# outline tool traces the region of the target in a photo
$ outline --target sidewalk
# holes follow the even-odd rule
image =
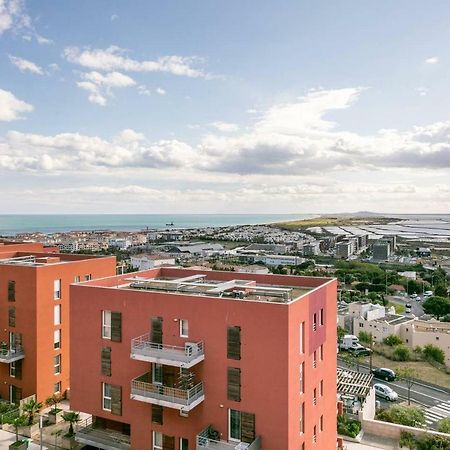
[[[14,433],[11,433],[0,429],[0,449],[7,449],[10,444],[15,442],[16,438]],[[30,443],[28,447],[28,449],[33,450],[38,450],[40,449],[40,445],[35,443]],[[48,450],[48,447],[44,446],[43,445],[43,449]]]

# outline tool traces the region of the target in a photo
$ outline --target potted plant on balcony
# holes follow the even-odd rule
[[[35,421],[35,417],[37,413],[42,409],[43,404],[33,399],[31,399],[22,406],[22,410],[27,419],[26,425],[22,429],[22,434],[28,437],[30,437],[39,431],[39,424]]]
[[[8,351],[8,344],[4,341],[3,340],[0,344],[0,354],[3,356],[7,355]]]
[[[55,424],[61,422],[63,419],[63,410],[57,407],[58,404],[62,401],[63,397],[59,394],[55,394],[50,397],[46,399],[45,403],[47,406],[51,406],[52,408],[48,413],[48,422],[51,424]]]
[[[16,441],[13,443],[9,445],[9,449],[22,450],[24,450],[28,448],[28,440],[26,439],[19,439],[19,428],[26,424],[27,418],[23,416],[19,416],[11,420],[11,424],[14,426],[14,430],[16,435]]]

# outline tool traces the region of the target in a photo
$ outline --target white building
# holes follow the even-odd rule
[[[128,249],[132,244],[131,240],[130,239],[122,238],[111,238],[108,243],[110,247],[114,247],[119,249],[122,250]]]
[[[171,257],[167,255],[157,255],[141,254],[137,255],[131,256],[130,261],[131,266],[140,270],[146,270],[150,269],[164,265],[175,265],[175,258]]]
[[[65,240],[57,244],[58,247],[60,251],[72,252],[73,253],[78,251],[79,249],[78,241],[76,240]]]

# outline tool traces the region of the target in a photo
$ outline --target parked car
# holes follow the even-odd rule
[[[433,295],[433,291],[427,290],[429,291],[425,291],[424,294],[424,299],[430,297],[434,296]]]
[[[376,369],[372,369],[372,374],[373,374],[375,378],[383,379],[387,381],[394,381],[396,376],[394,371],[388,368],[374,368]]]
[[[411,313],[412,307],[412,305],[408,303],[409,304],[405,304],[405,313]]]
[[[370,355],[372,351],[370,349],[360,345],[357,347],[352,347],[348,349],[348,352],[355,356],[368,356]]]
[[[411,299],[415,299],[417,296],[417,294],[415,293],[411,294],[410,297]]]
[[[398,394],[393,389],[386,385],[378,383],[377,382],[374,386],[375,391],[376,395],[390,401],[396,401],[398,398]]]

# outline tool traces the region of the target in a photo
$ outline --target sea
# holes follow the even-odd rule
[[[91,230],[108,230],[135,231],[145,229],[166,229],[170,223],[170,228],[194,228],[263,224],[318,217],[316,214],[81,214],[59,215],[12,215],[0,215],[0,235],[9,236],[22,233],[41,232],[49,234],[61,232]]]

